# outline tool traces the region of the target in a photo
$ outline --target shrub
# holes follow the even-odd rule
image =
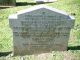
[[[16,2],[16,0],[0,0],[0,5],[14,5]]]

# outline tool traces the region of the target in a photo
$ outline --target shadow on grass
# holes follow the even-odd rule
[[[34,2],[36,3],[32,2],[16,2],[16,6],[22,6],[33,5],[37,5],[42,4],[51,3],[53,2],[42,2],[38,3]]]
[[[42,4],[53,3],[51,2],[42,2],[38,3],[34,2],[36,3],[32,2],[16,2],[16,4],[12,6],[8,6],[4,5],[0,6],[0,9],[4,9],[12,7],[22,6],[33,5],[37,5]]]
[[[36,5],[36,3],[32,3],[24,2],[16,2],[16,6],[21,6],[32,5]]]
[[[0,57],[5,56],[6,56],[12,53],[12,51],[8,52],[0,52]]]
[[[80,46],[71,46],[67,48],[69,49],[67,50],[80,50]],[[0,52],[0,57],[5,56],[6,56],[12,53],[12,51],[8,52]]]
[[[67,50],[80,50],[80,46],[71,46],[67,48],[69,49]]]

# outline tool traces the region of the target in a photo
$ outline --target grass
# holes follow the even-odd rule
[[[0,9],[0,52],[5,52],[14,50],[13,49],[12,45],[13,46],[12,32],[9,26],[9,22],[8,17],[9,15],[15,13],[20,10],[28,8],[33,6],[34,5],[29,5],[31,4],[27,5],[23,6],[24,5],[20,6],[16,6],[12,8]],[[68,12],[68,14],[75,13],[75,24],[74,29],[72,29],[70,37],[69,44],[67,45],[72,46],[80,46],[80,16],[79,18],[80,14],[80,6],[79,8],[80,4],[80,0],[66,0],[68,1],[64,0],[58,0],[57,2],[51,3],[46,3],[45,5],[51,6],[64,11]],[[27,60],[34,60],[35,57],[35,60],[39,60],[39,57],[45,60],[65,60],[63,59],[68,60],[80,60],[80,50],[67,50],[69,51],[61,52],[56,52],[54,51],[50,54],[46,54],[46,57],[44,54],[39,56],[33,56],[35,55],[29,56],[24,56],[23,58],[25,58]],[[7,58],[7,60],[12,60],[10,59],[14,60],[18,60],[22,58],[20,56],[17,57],[13,57]],[[22,1],[24,0],[17,0],[17,2],[26,2],[26,0]],[[35,2],[31,0],[27,0],[27,2]],[[6,58],[1,57],[0,60],[6,59]],[[47,58],[44,58],[45,57]]]

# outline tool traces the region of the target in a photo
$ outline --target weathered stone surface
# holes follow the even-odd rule
[[[18,55],[33,54],[37,54],[41,53],[50,52],[55,50],[56,51],[62,51],[67,50],[68,42],[71,28],[72,29],[74,25],[74,17],[72,16],[70,16],[66,13],[62,11],[58,10],[54,8],[46,7],[48,6],[38,5],[40,6],[36,6],[30,9],[24,10],[17,13],[9,16],[9,21],[11,29],[12,27],[13,33],[13,41],[14,51],[14,55]]]
[[[25,27],[26,26],[27,27],[28,26],[28,27],[31,27],[35,25],[33,23],[37,23],[37,26],[39,26],[39,25],[41,26],[44,25],[44,28],[45,26],[51,27],[52,26],[53,27],[59,28],[59,27],[69,27],[72,28],[75,25],[73,24],[74,22],[69,20],[60,20],[59,22],[58,20],[54,20],[53,18],[51,21],[50,19],[38,20],[38,18],[37,19],[34,19],[34,20],[30,19],[30,20],[26,19],[27,21],[23,20],[22,21],[19,21],[19,20],[16,21],[14,20],[11,21],[12,23],[10,24],[11,27]],[[35,22],[35,21],[37,21]],[[28,23],[27,22],[28,22]],[[44,23],[45,22],[45,23]],[[43,23],[44,23],[44,24]]]
[[[53,32],[58,33],[69,33],[69,32],[71,29],[71,27],[52,27],[50,30]],[[13,32],[25,32],[29,32],[33,31],[33,30],[33,29],[31,29],[28,31],[28,28],[26,27],[13,27]],[[42,28],[36,30],[34,29],[34,32],[35,31],[40,32],[38,31],[43,30]],[[47,29],[44,29],[45,31],[44,31],[41,31],[44,32],[46,31],[46,32],[49,32],[47,31],[46,30]],[[30,28],[31,28],[31,27],[30,26]],[[52,30],[53,30],[54,31],[52,31]]]

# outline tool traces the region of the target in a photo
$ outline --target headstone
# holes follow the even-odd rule
[[[54,51],[63,51],[67,50],[68,42],[71,28],[72,29],[74,25],[74,17],[69,15],[66,13],[60,10],[46,6],[42,5],[38,5],[40,6],[35,6],[31,8],[17,12],[16,14],[13,14],[9,16],[9,20],[10,26],[13,31],[13,41],[14,51],[14,55],[23,55],[28,54],[26,55],[31,54],[37,54],[49,52]]]
[[[16,4],[16,0],[0,0],[0,6],[15,6]]]
[[[38,3],[49,2],[54,2],[58,0],[34,0]]]

